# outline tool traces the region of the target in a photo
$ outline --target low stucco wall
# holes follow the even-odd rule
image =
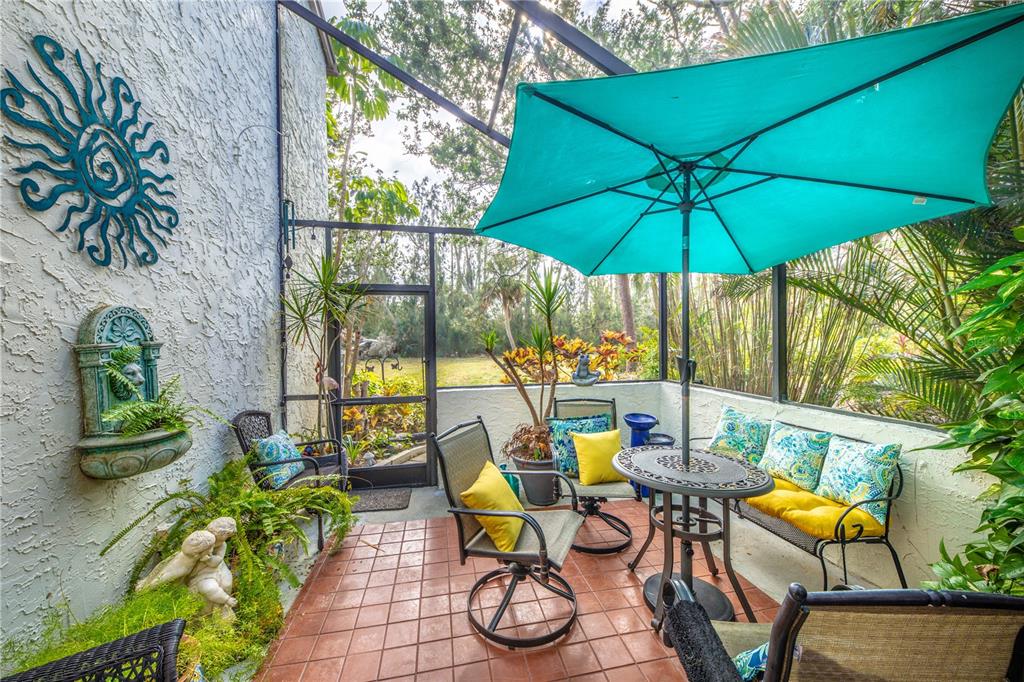
[[[963,459],[963,452],[931,449],[944,438],[942,433],[932,428],[847,413],[839,413],[806,405],[775,403],[767,399],[694,386],[691,399],[692,436],[711,436],[723,405],[731,405],[743,411],[807,427],[874,442],[895,442],[903,444],[902,465],[906,481],[902,496],[894,506],[891,539],[898,552],[910,585],[933,577],[928,564],[937,560],[940,539],[953,549],[971,538],[982,507],[975,499],[988,484],[981,475],[953,474],[950,470]],[[440,431],[479,414],[483,417],[497,454],[516,426],[529,418],[520,396],[510,387],[444,389],[438,393],[438,423]],[[593,387],[559,386],[557,396],[616,398],[621,429],[626,430],[620,416],[633,410],[655,414],[661,422],[656,430],[678,436],[681,409],[678,384],[663,382],[601,384]],[[888,587],[899,586],[888,552],[883,547],[857,547],[848,552],[850,572],[863,584]],[[763,543],[759,548],[743,547],[755,562],[759,555],[785,558],[776,570],[786,570],[786,555],[778,544],[785,542],[757,528],[743,533],[743,541]],[[791,579],[808,579],[804,561]],[[827,558],[838,561],[838,549],[833,548]]]

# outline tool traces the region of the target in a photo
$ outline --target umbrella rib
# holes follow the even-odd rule
[[[765,171],[760,171],[745,169],[729,168],[727,172],[801,181],[811,182],[894,193],[906,195],[938,199],[974,205],[978,203],[971,199],[960,197],[929,192],[847,181]],[[698,164],[695,168],[705,170],[714,170],[717,166],[707,166]]]
[[[532,95],[592,124],[627,140],[645,149],[654,151],[678,163],[683,163],[683,161],[673,156],[655,148],[652,144],[646,143],[623,131],[574,107],[535,90],[531,88]]]
[[[701,182],[697,175],[693,173],[693,178],[704,195],[709,207],[721,225],[746,266],[749,273],[753,274],[754,270],[739,245],[733,234],[712,202],[705,187]]]
[[[777,178],[773,174],[759,179],[741,186],[713,195],[707,195],[705,192],[705,199],[696,203],[702,203],[706,202],[710,203],[711,200],[720,198],[761,184]]]
[[[915,60],[901,67],[896,68],[878,77],[840,93],[803,110],[789,116],[704,155],[697,160],[698,163],[705,160],[714,155],[730,148],[748,138],[755,137],[784,125],[848,97],[874,85],[891,79],[915,68],[946,55],[1013,26],[1024,20],[1024,15],[1015,17],[977,33]]]
[[[610,191],[619,194],[652,201],[656,203],[662,203],[675,208],[677,207],[677,203],[662,199],[659,197],[653,197],[646,195],[616,188],[612,188]]]
[[[660,171],[659,172],[648,174],[640,178],[635,179],[573,198],[562,201],[509,218],[501,220],[490,225],[478,229],[479,234],[499,226],[580,201],[595,197],[608,192],[614,192],[620,188],[662,176],[664,173]],[[643,197],[646,199],[651,197]]]
[[[596,271],[618,247],[631,232],[648,213],[647,212],[653,207],[655,202],[652,201],[645,211],[641,212],[636,219],[601,259],[586,275],[591,277]],[[668,189],[668,185],[658,194],[658,200],[662,197]]]

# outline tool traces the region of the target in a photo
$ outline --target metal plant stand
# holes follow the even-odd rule
[[[622,450],[613,459],[613,466],[619,473],[640,484],[651,488],[648,536],[629,568],[634,569],[652,542],[656,528],[664,533],[664,556],[662,572],[650,577],[644,585],[645,600],[654,613],[651,625],[658,631],[663,623],[666,607],[666,589],[672,580],[682,580],[714,620],[734,620],[733,606],[721,590],[707,582],[694,578],[692,568],[693,542],[701,542],[707,548],[708,543],[722,539],[724,569],[749,620],[754,623],[755,617],[731,564],[730,539],[730,512],[728,503],[723,503],[721,517],[711,513],[703,502],[698,506],[690,506],[689,497],[726,500],[761,495],[773,489],[774,483],[766,472],[744,462],[701,450],[692,450],[686,459],[681,449],[656,446],[643,446]],[[680,573],[673,573],[674,556],[673,539],[680,541]],[[673,504],[673,494],[682,495],[683,504]],[[656,504],[654,491],[662,493],[661,505]]]

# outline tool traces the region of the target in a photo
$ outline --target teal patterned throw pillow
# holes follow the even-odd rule
[[[815,494],[839,502],[849,504],[887,496],[901,452],[901,444],[887,444],[881,445],[859,442],[836,436],[831,440]],[[886,502],[868,503],[861,508],[871,514],[880,524],[885,524]]]
[[[733,457],[742,457],[752,464],[757,464],[763,455],[771,427],[771,421],[746,414],[728,405],[722,407],[722,412],[713,437],[708,447],[710,451]]]
[[[784,479],[808,491],[815,491],[833,433],[812,431],[775,421],[772,425],[764,455],[758,465],[773,477]]]
[[[741,652],[732,659],[743,682],[752,682],[758,679],[758,676],[765,672],[767,663],[769,643],[766,642],[759,647]]]
[[[287,433],[283,430],[256,443],[257,461],[262,462],[272,462],[297,458],[302,456]],[[305,468],[301,461],[258,469],[257,477],[262,476],[268,479],[271,486],[277,488],[286,483]]]
[[[571,433],[598,433],[611,431],[611,414],[602,414],[590,417],[570,418],[563,419],[549,418],[548,423],[550,433],[553,456],[557,470],[569,477],[578,477],[579,471],[577,456]]]

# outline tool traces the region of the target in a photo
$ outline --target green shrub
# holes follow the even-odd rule
[[[241,664],[245,672],[253,672],[279,631],[284,619],[279,583],[282,578],[297,587],[298,579],[280,557],[285,548],[296,545],[308,552],[308,541],[302,526],[310,517],[308,510],[320,510],[339,544],[353,523],[350,497],[330,485],[266,491],[255,484],[244,460],[235,460],[209,478],[206,493],[190,488],[189,481],[182,481],[181,489],[154,504],[145,513],[115,535],[101,555],[162,509],[174,504],[169,531],[152,539],[131,571],[128,593],[122,601],[99,610],[84,621],[77,621],[65,606],[59,607],[48,618],[42,635],[33,641],[11,641],[4,644],[4,668],[17,671],[39,666],[176,618],[184,618],[188,623],[179,658],[179,671],[199,660],[208,679],[218,679],[231,667]],[[154,561],[177,551],[184,537],[222,515],[235,518],[238,531],[229,541],[227,559],[234,577],[235,620],[231,623],[215,615],[201,616],[202,600],[181,585],[165,585],[138,593],[131,591],[140,576]]]

